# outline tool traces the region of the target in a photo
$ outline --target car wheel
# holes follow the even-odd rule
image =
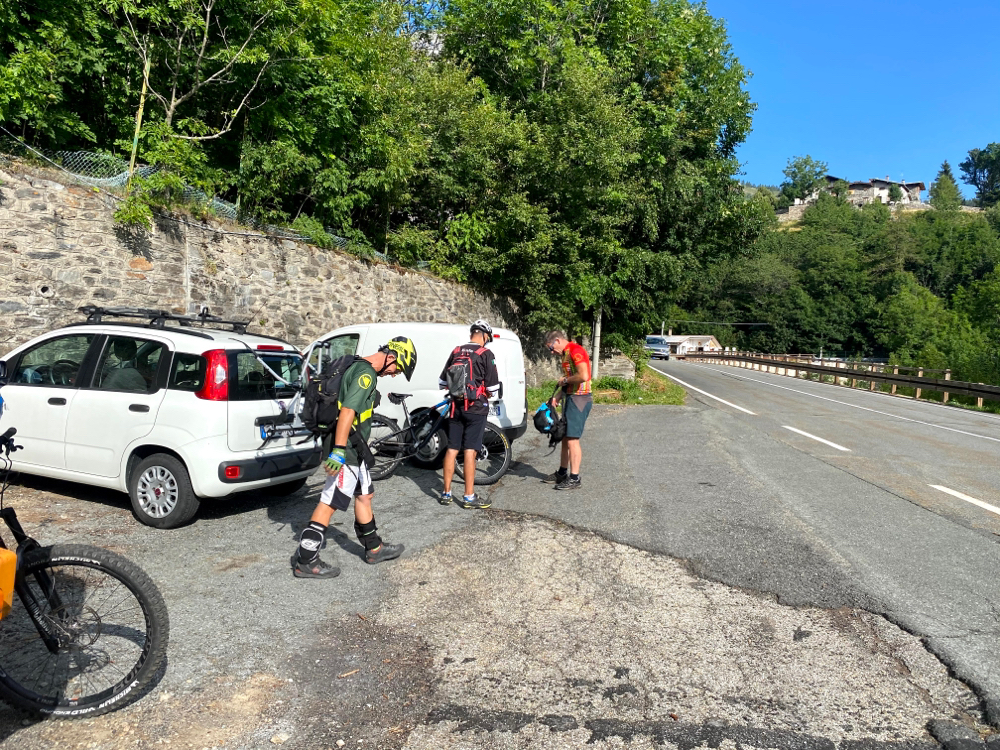
[[[268,495],[274,497],[286,497],[295,493],[302,489],[306,484],[308,477],[304,477],[293,481],[270,485],[263,488],[263,492]]]
[[[187,469],[181,461],[172,455],[161,453],[149,456],[136,466],[129,479],[129,493],[134,514],[140,522],[151,527],[163,529],[175,528],[185,523],[196,515],[199,505],[199,500],[193,491]]]

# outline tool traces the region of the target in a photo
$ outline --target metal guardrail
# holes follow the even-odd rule
[[[944,373],[944,378],[923,377],[924,369],[873,363],[865,367],[858,367],[856,363],[845,362],[832,365],[816,364],[818,358],[808,355],[777,355],[743,352],[700,352],[686,354],[686,360],[718,363],[797,377],[802,373],[833,377],[833,383],[846,386],[849,379],[853,388],[860,381],[869,383],[869,389],[874,391],[876,382],[891,385],[890,395],[897,395],[897,387],[915,388],[915,398],[919,399],[923,391],[935,391],[943,394],[943,402],[947,403],[951,394],[959,394],[976,398],[978,407],[985,400],[1000,401],[1000,386],[950,380],[950,370],[927,370],[927,372]],[[909,375],[898,371],[906,369],[917,369],[918,375]]]

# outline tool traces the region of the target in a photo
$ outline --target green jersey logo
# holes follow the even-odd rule
[[[359,377],[358,382],[359,386],[363,389],[366,390],[371,386],[372,382],[371,376],[367,374],[364,374]]]

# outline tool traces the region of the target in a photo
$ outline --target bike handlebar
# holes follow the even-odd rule
[[[9,427],[0,437],[0,452],[4,453],[6,456],[22,447],[14,445],[14,436],[17,432],[16,427]]]

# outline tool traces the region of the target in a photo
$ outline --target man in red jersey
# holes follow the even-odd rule
[[[559,381],[560,389],[552,401],[556,405],[566,398],[564,410],[567,424],[566,434],[562,441],[560,469],[542,480],[548,483],[554,483],[557,490],[577,489],[581,486],[580,467],[582,456],[580,441],[586,421],[592,407],[590,358],[585,348],[569,340],[562,330],[553,330],[546,334],[545,343],[551,353],[560,355],[564,375]]]

